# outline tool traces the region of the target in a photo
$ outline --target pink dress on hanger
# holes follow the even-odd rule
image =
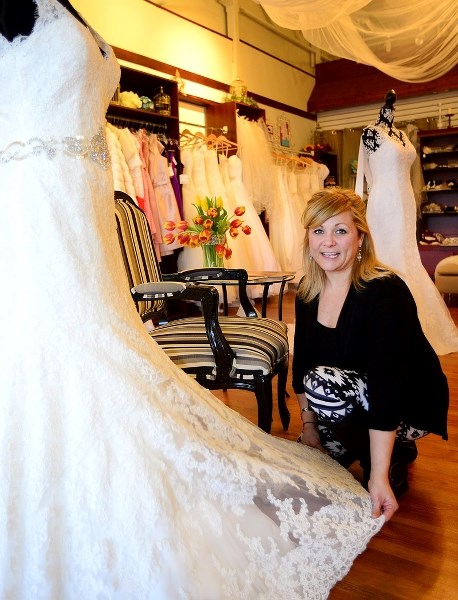
[[[160,229],[162,237],[168,232],[163,226],[166,221],[180,222],[181,218],[175,194],[170,179],[168,160],[167,157],[162,155],[164,147],[155,134],[149,135],[149,150],[150,154],[149,167],[149,173],[153,185],[157,209],[160,221]],[[175,249],[181,247],[176,239],[172,244],[168,245],[162,243],[160,246],[160,255],[172,254]]]
[[[160,261],[160,247],[162,243],[161,224],[153,185],[149,171],[150,156],[149,147],[149,140],[148,136],[144,130],[140,130],[137,134],[139,142],[139,153],[142,160],[142,172],[144,196],[144,203],[142,207],[145,213],[153,238],[156,255]]]

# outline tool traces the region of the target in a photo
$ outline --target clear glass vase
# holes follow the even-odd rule
[[[203,267],[207,268],[214,267],[224,267],[224,252],[225,251],[221,252],[222,249],[221,246],[225,247],[224,246],[226,242],[226,235],[213,235],[209,241],[201,244],[203,255]]]

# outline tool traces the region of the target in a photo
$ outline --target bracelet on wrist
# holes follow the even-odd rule
[[[314,412],[308,407],[305,407],[301,409],[301,419],[302,423],[316,423],[316,416]],[[304,413],[311,413],[311,416],[315,418],[314,419],[313,421],[303,421],[303,417]]]

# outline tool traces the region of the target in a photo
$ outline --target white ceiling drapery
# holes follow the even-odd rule
[[[279,26],[301,31],[309,43],[335,56],[370,65],[399,80],[413,83],[430,81],[444,75],[458,63],[458,0],[252,0],[262,6],[269,17]]]

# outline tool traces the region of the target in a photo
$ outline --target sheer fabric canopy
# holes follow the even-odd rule
[[[448,72],[458,61],[458,0],[253,0],[263,7],[268,16],[281,27],[302,31],[305,38],[313,45],[335,56],[370,65],[399,80],[409,82],[423,82],[432,80]]]

